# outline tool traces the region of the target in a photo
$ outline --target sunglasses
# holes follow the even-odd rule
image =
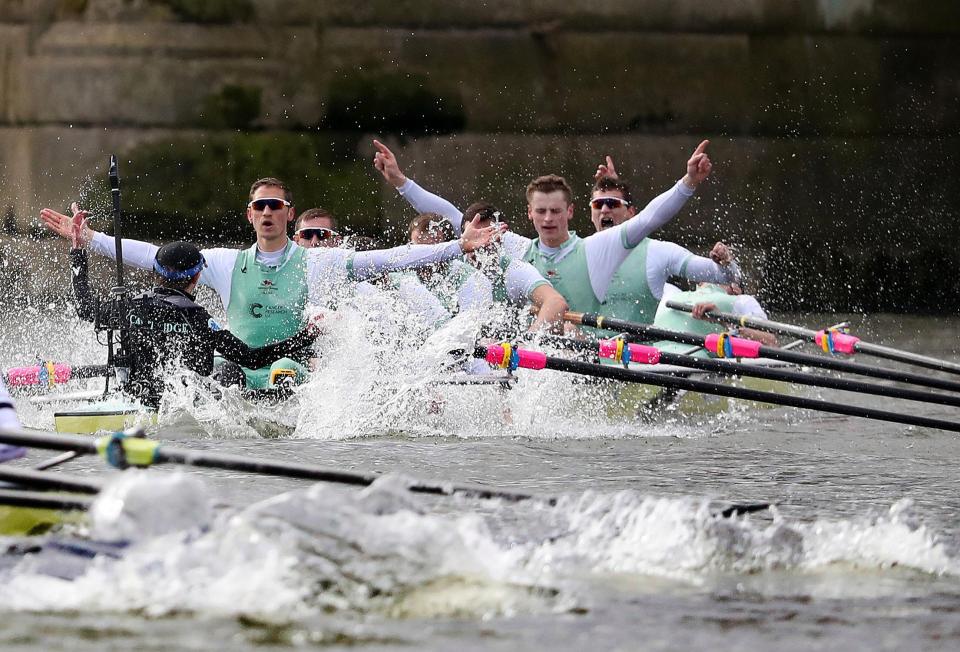
[[[630,203],[620,198],[612,197],[598,197],[591,200],[590,204],[593,208],[598,210],[605,206],[611,210],[630,205]]]
[[[262,198],[249,202],[248,207],[252,208],[257,211],[262,211],[269,207],[272,210],[279,210],[284,207],[288,207],[292,204],[285,199],[275,198]]]
[[[334,237],[339,236],[339,233],[330,229],[321,227],[305,227],[296,231],[296,235],[305,240],[310,240],[316,238],[321,241]]]

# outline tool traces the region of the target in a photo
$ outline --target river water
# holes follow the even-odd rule
[[[957,490],[958,434],[790,409],[741,406],[713,417],[671,413],[651,423],[608,414],[603,407],[609,392],[555,372],[524,373],[512,390],[427,385],[416,355],[357,337],[358,323],[343,324],[353,338],[326,356],[326,367],[288,405],[250,415],[235,403],[170,398],[152,435],[177,445],[389,474],[368,489],[200,470],[109,471],[92,458],[66,464],[63,471],[109,477],[112,483],[89,522],[55,535],[64,539],[134,539],[122,555],[78,560],[55,551],[7,558],[0,567],[0,646],[7,650],[203,649],[264,650],[306,646],[377,650],[956,649],[960,644],[960,501]],[[90,333],[60,306],[20,302],[8,315],[0,347],[3,368],[29,363],[35,356],[84,363],[101,362],[103,354]],[[851,316],[856,332],[887,344],[958,361],[958,319]],[[400,489],[404,476],[485,485],[560,498],[556,504],[410,495]],[[953,408],[809,390],[806,395],[956,420]],[[727,520],[712,514],[728,502],[775,501],[771,511]],[[49,430],[52,408],[18,396],[18,406],[27,426]],[[814,325],[837,321],[836,316],[781,316]],[[287,425],[293,432],[262,426],[266,420]]]

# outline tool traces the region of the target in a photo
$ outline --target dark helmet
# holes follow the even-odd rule
[[[178,241],[166,244],[159,248],[154,261],[154,270],[166,280],[174,281],[187,279],[192,277],[199,272],[206,266],[206,262],[197,246],[188,242]]]

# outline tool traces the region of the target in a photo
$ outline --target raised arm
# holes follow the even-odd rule
[[[124,265],[145,269],[152,269],[154,260],[158,247],[150,243],[123,238]],[[89,250],[99,255],[103,255],[112,259],[116,258],[115,242],[113,238],[84,225],[80,233],[81,241],[89,245]],[[72,218],[56,211],[44,208],[40,214],[41,220],[48,229],[69,240],[73,240],[73,227]]]
[[[598,181],[602,178],[618,179],[619,178],[613,159],[608,154],[605,158],[605,163],[599,164],[594,176],[595,181]]]
[[[480,222],[479,216],[463,230],[463,234],[459,240],[433,245],[403,245],[392,249],[357,252],[348,259],[346,264],[349,275],[355,280],[362,280],[385,272],[429,266],[462,256],[488,244],[502,232],[502,225],[496,224],[481,228],[476,225]]]
[[[686,173],[674,186],[651,201],[643,210],[619,227],[624,230],[622,236],[627,246],[632,247],[660,228],[676,215],[696,189],[709,175],[712,170],[712,164],[705,150],[710,141],[704,140],[698,146],[688,161]]]
[[[691,280],[699,282],[710,282],[726,284],[739,282],[741,278],[741,272],[730,248],[723,243],[718,242],[711,251],[709,258],[692,255],[688,258],[679,274]]]
[[[389,148],[378,140],[372,141],[377,151],[374,156],[373,165],[381,174],[418,213],[436,213],[446,218],[452,225],[456,234],[461,234],[463,213],[449,201],[424,189],[403,174],[395,156]]]
[[[693,193],[696,187],[708,177],[713,167],[705,150],[710,141],[704,140],[698,146],[688,161],[686,174],[674,186],[651,201],[644,209],[628,220],[616,227],[595,233],[584,239],[592,287],[597,297],[603,299],[606,295],[610,281],[618,268],[640,242],[660,228],[676,215]]]

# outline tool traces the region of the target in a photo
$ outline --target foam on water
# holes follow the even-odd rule
[[[773,509],[771,519],[753,517],[718,518],[705,500],[690,498],[654,498],[627,491],[610,494],[588,493],[565,502],[566,530],[543,544],[530,546],[525,566],[532,571],[585,567],[601,572],[652,575],[698,584],[714,573],[748,574],[775,571],[822,572],[835,564],[879,572],[896,566],[934,575],[960,576],[960,561],[950,555],[934,533],[911,514],[909,501],[896,502],[886,514],[847,520],[816,519],[811,523],[789,522]]]
[[[905,501],[870,519],[790,521],[775,511],[771,517],[720,518],[703,498],[661,498],[626,491],[565,496],[556,508],[536,503],[475,512],[473,501],[460,500],[453,511],[441,514],[425,512],[423,498],[406,492],[404,477],[385,477],[362,492],[321,484],[211,516],[208,494],[196,479],[180,474],[125,472],[105,491],[92,512],[95,535],[134,539],[120,559],[101,554],[72,579],[58,578],[42,554],[27,556],[2,576],[2,605],[11,610],[142,612],[154,616],[190,613],[224,616],[247,615],[270,621],[285,621],[320,611],[355,618],[369,613],[393,618],[468,617],[563,611],[585,604],[582,582],[605,582],[612,576],[660,578],[678,586],[704,587],[724,574],[755,577],[786,572],[814,576],[856,569],[881,575],[894,566],[928,574],[960,577],[960,564],[939,544],[936,534],[912,515]],[[824,589],[834,599],[859,590],[852,583],[836,582]],[[520,509],[522,518],[504,515]]]

